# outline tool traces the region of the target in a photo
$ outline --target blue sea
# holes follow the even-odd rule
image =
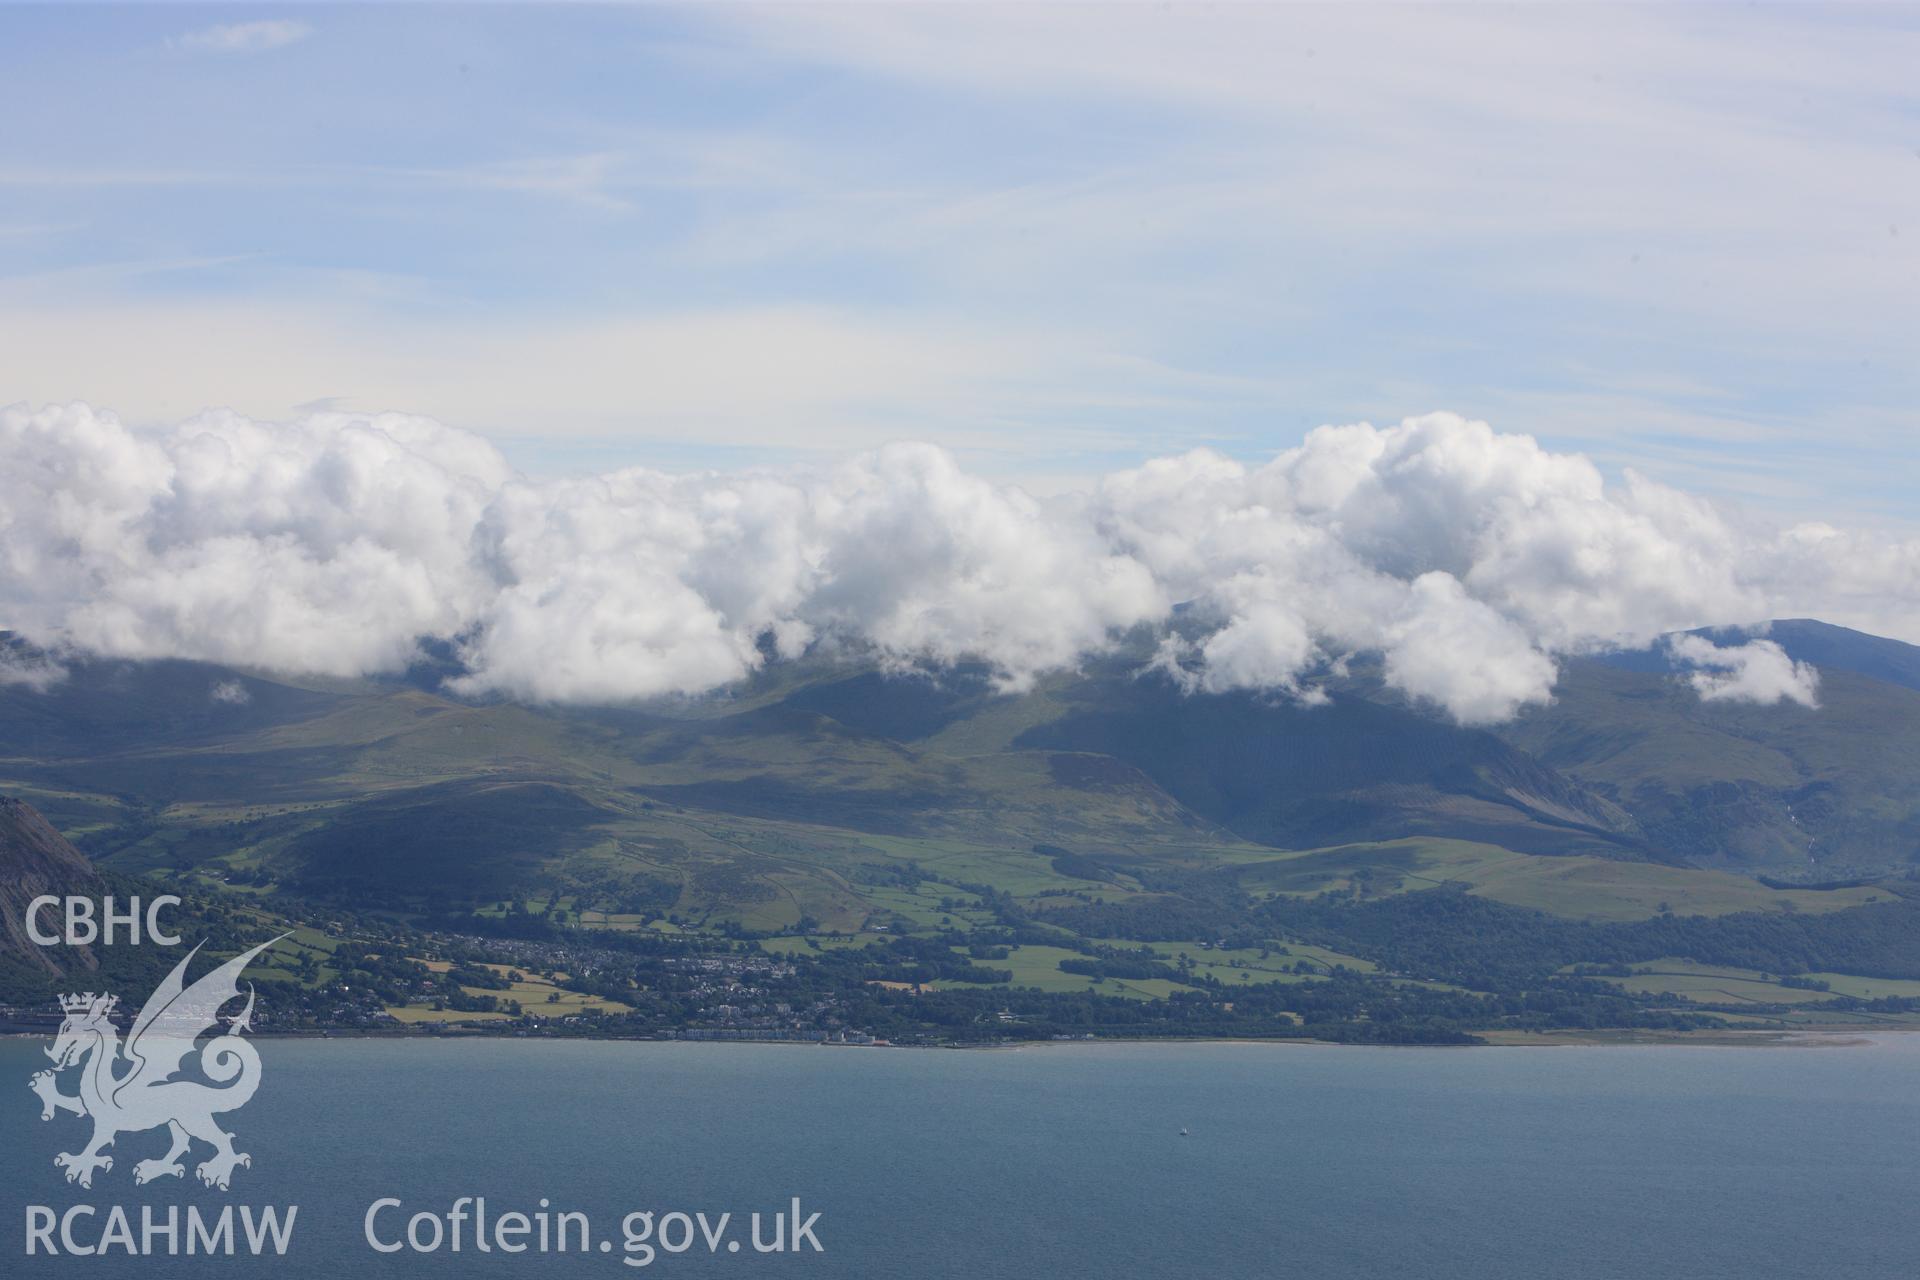
[[[44,1123],[25,1082],[45,1062],[34,1040],[0,1041],[0,1187],[0,1275],[117,1277],[366,1275],[596,1277],[631,1275],[986,1278],[1108,1277],[1352,1280],[1384,1278],[1907,1277],[1920,1263],[1920,1037],[1890,1036],[1869,1045],[1793,1048],[1635,1047],[1422,1050],[1237,1044],[1083,1045],[992,1051],[500,1040],[260,1040],[264,1078],[255,1100],[223,1121],[253,1159],[225,1193],[175,1178],[136,1188],[133,1162],[164,1151],[164,1132],[123,1135],[90,1191],[67,1185],[51,1157],[80,1145],[85,1123],[69,1114]],[[59,1215],[78,1203],[76,1243],[97,1242],[112,1205],[124,1206],[137,1238],[140,1209],[299,1206],[285,1256],[215,1258],[152,1256],[26,1256],[28,1205]],[[485,1198],[491,1231],[502,1214],[544,1212],[588,1215],[588,1251],[475,1252],[470,1217],[455,1254],[445,1215],[460,1197]],[[796,1197],[813,1223],[798,1252],[758,1253],[747,1235],[751,1213],[763,1214],[761,1244]],[[684,1253],[652,1246],[682,1238],[674,1212],[733,1215],[712,1246],[696,1229]],[[367,1207],[386,1199],[373,1227],[382,1244],[403,1243],[411,1216],[437,1251],[377,1252],[365,1239]]]

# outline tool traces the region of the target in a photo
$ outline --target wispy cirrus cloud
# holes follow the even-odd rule
[[[217,24],[169,39],[169,47],[182,50],[222,54],[243,54],[260,52],[289,46],[311,37],[314,29],[305,22],[288,19],[267,19],[228,24]]]
[[[306,29],[297,21],[234,21],[174,40],[207,56],[110,59],[80,11],[0,9],[0,43],[47,47],[0,82],[0,117],[28,123],[0,141],[8,221],[61,231],[1,237],[0,400],[91,398],[153,422],[218,402],[266,416],[325,394],[362,408],[400,404],[514,440],[537,471],[578,448],[654,462],[669,438],[694,462],[725,466],[774,440],[826,451],[911,435],[963,450],[997,436],[1024,477],[1090,475],[1203,443],[1244,459],[1323,420],[1389,419],[1439,403],[1529,430],[1600,463],[1803,519],[1847,509],[1907,529],[1918,522],[1905,479],[1920,459],[1920,373],[1905,335],[1920,329],[1920,159],[1912,146],[1920,31],[1888,8],[976,5],[804,6],[353,8],[324,18],[328,75],[280,75],[280,57],[218,56],[284,47]],[[210,263],[200,270],[126,271],[147,261]],[[68,93],[76,58],[90,93]]]

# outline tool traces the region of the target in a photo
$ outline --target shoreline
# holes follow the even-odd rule
[[[1487,1031],[1473,1033],[1487,1038],[1476,1044],[1405,1043],[1397,1044],[1362,1043],[1299,1037],[1102,1037],[1061,1040],[934,1044],[846,1044],[768,1039],[698,1040],[640,1035],[505,1035],[469,1030],[432,1033],[354,1030],[251,1033],[252,1040],[494,1042],[570,1042],[771,1047],[794,1049],[890,1049],[954,1051],[1015,1051],[1110,1046],[1185,1046],[1206,1045],[1397,1050],[1461,1050],[1583,1048],[1817,1048],[1882,1047],[1893,1038],[1920,1032],[1920,1026],[1859,1027],[1831,1025],[1789,1029],[1644,1032],[1629,1028],[1568,1031]],[[43,1031],[0,1030],[0,1040],[48,1041]]]

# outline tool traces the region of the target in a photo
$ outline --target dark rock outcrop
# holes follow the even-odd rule
[[[101,890],[100,878],[86,858],[31,806],[17,799],[0,797],[0,955],[49,972],[94,967],[94,958],[86,948],[37,946],[28,935],[24,915],[29,904],[39,895],[98,894]],[[53,928],[52,913],[46,914],[42,930]]]

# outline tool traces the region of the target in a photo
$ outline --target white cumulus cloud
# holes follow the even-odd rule
[[[1706,701],[1741,701],[1769,705],[1788,700],[1809,708],[1818,708],[1819,674],[1812,665],[1792,660],[1777,642],[1759,638],[1738,646],[1720,646],[1700,635],[1675,635],[1668,640],[1669,652],[1679,664],[1695,668],[1686,678],[1691,687]]]
[[[1649,642],[1664,632],[1712,620],[1768,617],[1766,591],[1743,577],[1741,538],[1709,504],[1635,476],[1613,491],[1587,458],[1545,451],[1536,441],[1449,414],[1433,414],[1383,429],[1366,424],[1320,428],[1263,466],[1251,467],[1202,451],[1109,476],[1092,499],[1092,518],[1113,544],[1149,566],[1173,598],[1189,600],[1221,628],[1201,646],[1206,686],[1286,688],[1316,663],[1359,649],[1384,652],[1388,682],[1469,722],[1496,721],[1550,697],[1556,670],[1552,655]]]
[[[65,667],[51,658],[35,653],[17,651],[10,647],[0,647],[0,688],[8,686],[23,686],[42,692],[63,680],[67,674]]]
[[[216,703],[236,706],[245,705],[251,701],[251,695],[245,686],[237,680],[228,680],[215,683],[209,691],[210,700]]]
[[[414,660],[426,638],[452,643],[466,665],[457,689],[538,701],[611,702],[715,690],[777,659],[830,649],[901,667],[983,661],[1007,690],[1158,630],[1158,667],[1192,691],[1248,690],[1317,702],[1317,674],[1374,652],[1390,685],[1464,723],[1493,723],[1551,698],[1559,659],[1695,628],[1810,614],[1920,640],[1920,548],[1820,526],[1748,529],[1704,501],[1633,475],[1610,485],[1589,460],[1449,414],[1319,429],[1257,466],[1200,450],[1110,474],[1085,492],[1046,499],[968,473],[945,450],[897,444],[810,469],[670,474],[640,468],[553,481],[522,477],[482,438],[414,415],[323,412],[277,424],[216,410],[163,430],[136,429],[86,404],[0,409],[0,626],[42,647],[130,658],[184,657],[335,676],[395,672]],[[1703,697],[1814,703],[1817,677],[1764,640],[1731,649],[1683,639],[1674,648]],[[14,664],[0,680],[46,682],[57,668]]]

